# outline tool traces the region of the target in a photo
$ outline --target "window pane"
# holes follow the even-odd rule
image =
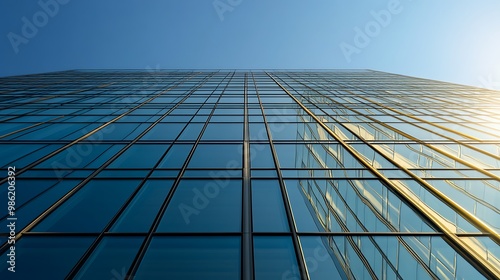
[[[207,127],[202,136],[201,140],[242,140],[243,134],[243,125],[240,123],[210,123]],[[232,118],[229,115],[228,118]]]
[[[250,123],[249,126],[249,132],[250,140],[268,140],[267,131],[265,126],[264,123]],[[261,118],[263,117],[259,116],[260,119],[263,119]]]
[[[166,155],[162,160],[158,166],[158,168],[181,168],[186,160],[189,153],[192,147],[192,145],[174,144],[170,149]]]
[[[323,229],[321,224],[314,214],[311,203],[308,198],[302,187],[299,185],[299,181],[293,180],[286,180],[285,183],[289,197],[296,225],[299,232],[316,232]]]
[[[252,180],[252,201],[253,223],[253,227],[254,231],[263,232],[288,232],[289,228],[285,208],[284,209],[283,199],[278,181],[274,180]]]
[[[205,123],[189,123],[184,131],[183,131],[178,140],[195,140],[198,138],[202,128],[203,128],[204,124]]]
[[[324,237],[323,238],[319,237],[306,236],[300,238],[304,254],[305,261],[308,269],[309,275],[311,280],[336,279],[348,279],[342,268],[341,264],[337,259],[331,248],[329,247],[328,238]],[[293,276],[299,277],[298,273]]]
[[[0,255],[0,279],[64,279],[94,240],[94,237],[67,237],[63,236],[51,237],[43,237],[25,236],[16,243],[16,262],[15,273],[6,270],[10,266],[7,262],[7,252]]]
[[[116,212],[123,204],[132,193],[139,183],[139,181],[127,180],[93,180],[87,184],[58,208],[32,230],[36,232],[101,232]]]
[[[180,182],[158,228],[158,232],[235,232],[241,230],[241,180],[214,179],[212,180],[184,180]]]
[[[52,168],[55,170],[63,168],[69,168],[67,169],[78,168],[82,168],[94,160],[98,157],[104,152],[110,148],[110,145],[99,144],[91,143],[80,143],[72,146],[60,152],[46,160],[40,164],[35,167],[40,168]],[[60,171],[61,174],[65,172]],[[55,173],[57,174],[57,170]]]
[[[157,214],[157,212],[165,199],[172,186],[173,180],[150,180],[145,183],[114,225],[111,230],[117,232],[145,232],[149,231],[153,221]]]
[[[128,148],[122,155],[112,162],[109,166],[111,168],[152,168],[157,162],[170,145],[166,144],[150,144],[146,145],[136,144]]]
[[[141,140],[174,140],[179,134],[186,124],[182,123],[160,123],[155,125],[152,129],[141,138]]]
[[[98,246],[76,275],[76,279],[125,279],[126,274],[143,241],[143,237],[104,237]]]
[[[275,166],[270,146],[267,144],[251,144],[250,147],[250,153],[251,167],[254,168],[274,168]]]
[[[291,238],[287,236],[256,236],[254,239],[254,255],[255,277],[256,280],[263,280],[290,279],[296,272],[298,268],[296,256]]]
[[[20,145],[16,144],[0,144],[0,149],[2,152],[2,156],[0,159],[0,164],[2,168],[8,166],[8,163],[14,162],[13,163],[17,164],[16,159],[20,158],[26,155],[30,154],[39,149],[43,147],[43,145],[27,144]]]
[[[241,167],[242,163],[242,145],[236,144],[199,144],[196,149],[194,154],[188,166],[190,168],[234,168]]]
[[[28,225],[31,221],[41,214],[43,211],[47,209],[54,203],[68,192],[79,183],[79,181],[73,180],[62,180],[44,192],[39,195],[31,201],[17,208],[16,213],[17,216],[23,218],[16,221],[16,228],[21,229]],[[4,216],[0,222],[6,224],[8,216],[6,211]],[[6,227],[0,229],[0,233],[6,233],[10,230]],[[1,196],[6,199],[1,201],[5,201],[5,205],[7,205],[7,193],[5,196]],[[23,192],[17,191],[18,195]],[[7,189],[7,187],[1,189]]]
[[[154,237],[140,265],[136,274],[136,279],[165,279],[180,280],[187,279],[191,280],[222,279],[234,280],[235,279],[240,279],[240,272],[241,268],[240,259],[240,237]]]

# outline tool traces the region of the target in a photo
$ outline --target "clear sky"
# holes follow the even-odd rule
[[[38,0],[22,1],[5,0],[0,2],[0,76],[86,68],[126,68],[149,69],[162,68],[285,69],[322,69],[365,68],[459,83],[500,89],[500,1],[496,0],[309,0],[98,0]]]

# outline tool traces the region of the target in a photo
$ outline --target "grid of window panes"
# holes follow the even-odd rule
[[[500,92],[367,70],[319,71],[158,71],[70,71],[4,78],[0,79],[0,162],[5,174],[0,186],[1,279],[312,279],[476,279],[500,277]],[[7,208],[10,196],[7,169],[15,166],[15,211],[9,215]],[[15,273],[8,271],[11,248],[8,239],[15,233]],[[15,231],[8,227],[14,221]]]

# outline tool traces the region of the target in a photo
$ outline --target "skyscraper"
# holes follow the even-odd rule
[[[69,71],[4,78],[0,79],[1,107],[0,143],[2,168],[1,195],[1,279],[288,279],[492,279],[500,277],[500,94],[494,91],[368,70],[318,71],[162,71],[108,70],[104,71]]]

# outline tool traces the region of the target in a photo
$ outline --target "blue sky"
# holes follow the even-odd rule
[[[500,89],[500,0],[459,1],[455,0],[432,1],[428,0],[247,0],[123,0],[119,1],[75,0],[35,0],[31,1],[0,1],[0,76],[86,68],[195,68],[252,69],[315,68],[322,69],[365,68],[459,83]]]

